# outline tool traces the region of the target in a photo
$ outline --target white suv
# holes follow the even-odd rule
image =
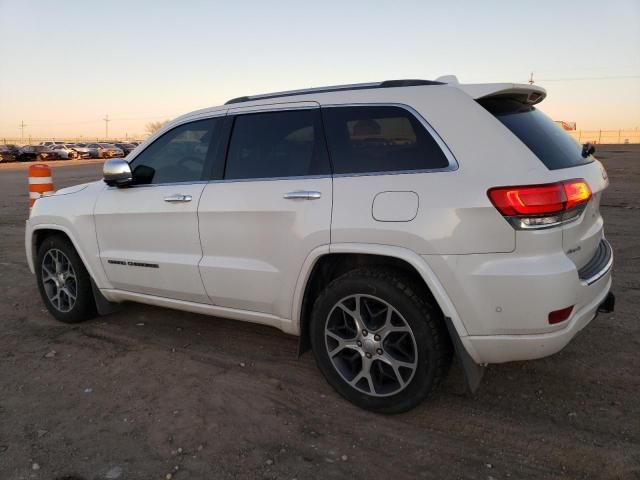
[[[360,407],[383,412],[407,411],[427,396],[446,374],[454,352],[460,358],[470,389],[476,389],[486,364],[539,358],[558,352],[601,311],[612,311],[611,277],[612,251],[605,239],[599,204],[608,180],[590,145],[581,147],[535,107],[547,93],[534,85],[494,84],[466,85],[446,76],[446,81],[403,80],[295,91],[233,99],[222,106],[200,110],[178,118],[148,139],[127,158],[105,161],[104,180],[66,188],[36,201],[26,227],[26,253],[47,309],[60,321],[75,322],[109,311],[116,302],[133,301],[268,325],[300,337],[301,353],[311,346],[321,372],[336,390]]]

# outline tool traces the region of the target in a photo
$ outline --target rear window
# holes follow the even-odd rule
[[[582,146],[571,137],[550,118],[534,107],[512,99],[504,98],[490,98],[477,101],[491,113],[526,145],[544,164],[548,169],[553,170],[573,167],[593,162],[593,156],[582,157]]]
[[[326,107],[322,109],[326,134],[335,174],[350,174],[440,169],[449,167],[449,161],[435,140],[415,116],[404,108],[393,106],[354,106],[350,107]]]

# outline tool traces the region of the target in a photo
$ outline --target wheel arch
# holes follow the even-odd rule
[[[39,247],[46,238],[52,235],[62,235],[66,237],[75,249],[83,263],[93,282],[97,284],[97,278],[95,269],[91,262],[89,262],[83,249],[79,247],[79,243],[72,231],[68,228],[62,225],[54,224],[37,224],[31,228],[31,235],[27,240],[28,244],[27,247],[30,252],[29,265],[32,272],[35,272],[35,261]]]
[[[329,247],[322,247],[313,251],[303,266],[294,297],[292,325],[292,333],[299,335],[299,354],[309,349],[310,345],[308,332],[309,314],[313,305],[313,300],[324,286],[334,279],[352,269],[362,266],[383,266],[407,274],[424,289],[421,293],[430,296],[445,318],[449,320],[459,337],[467,336],[467,332],[446,292],[437,277],[424,259],[413,251],[400,247],[370,244],[333,244]]]

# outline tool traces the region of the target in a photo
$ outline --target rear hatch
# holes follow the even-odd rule
[[[514,92],[502,93],[477,99],[480,104],[491,113],[534,153],[537,157],[550,171],[555,181],[564,181],[585,179],[592,195],[581,214],[575,219],[557,227],[562,229],[562,248],[579,270],[585,268],[597,256],[603,237],[603,223],[599,208],[603,190],[608,186],[607,174],[601,164],[590,154],[583,154],[583,147],[579,144],[551,119],[533,106],[543,98],[531,98],[537,91]]]

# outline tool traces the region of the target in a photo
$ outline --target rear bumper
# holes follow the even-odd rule
[[[606,255],[597,256],[595,268],[579,271],[569,257],[561,250],[524,254],[490,254],[443,256],[424,256],[443,285],[467,332],[459,332],[462,344],[476,363],[483,364],[536,359],[551,355],[560,350],[601,311],[613,308],[610,296],[613,254],[605,240]],[[574,306],[568,319],[556,324],[549,324],[549,313],[569,307]]]
[[[461,339],[463,344],[472,358],[479,363],[500,363],[512,361],[537,359],[552,355],[563,349],[573,338],[595,318],[601,305],[607,300],[610,293],[611,281],[610,273],[598,283],[603,283],[596,297],[589,303],[573,314],[568,323],[563,329],[550,333],[535,335],[505,335],[483,336],[468,336]]]

